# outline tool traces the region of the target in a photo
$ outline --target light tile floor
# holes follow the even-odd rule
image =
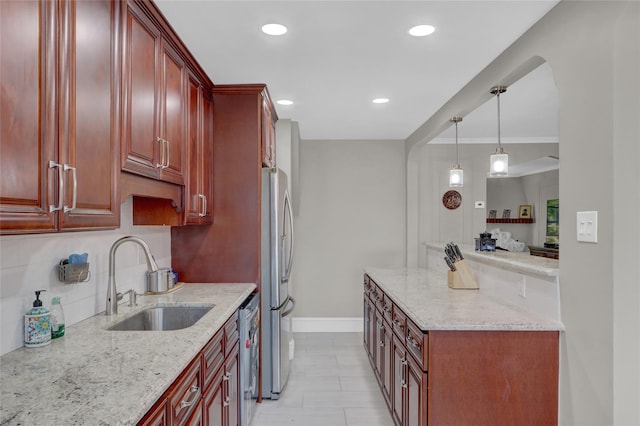
[[[289,381],[280,400],[265,400],[257,406],[251,426],[390,426],[394,425],[363,346],[363,333],[295,333],[295,357]]]

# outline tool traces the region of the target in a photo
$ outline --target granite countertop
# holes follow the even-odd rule
[[[559,261],[555,259],[533,256],[527,253],[516,253],[503,250],[497,250],[493,252],[485,251],[476,251],[474,246],[465,244],[457,244],[466,258],[475,261],[495,266],[517,272],[528,274],[538,275],[546,277],[554,277],[559,276]],[[444,249],[445,243],[423,243],[429,248],[442,251],[444,257]]]
[[[436,330],[522,330],[538,331],[563,330],[564,326],[561,322],[493,298],[484,292],[482,288],[475,290],[450,289],[447,284],[447,272],[425,269],[385,269],[368,267],[364,270],[375,282],[412,321],[423,331]]]
[[[119,314],[111,316],[99,314],[66,328],[64,337],[52,341],[50,345],[38,348],[21,348],[0,357],[0,425],[83,425],[87,424],[106,425],[123,425],[136,424],[146,413],[255,288],[255,284],[186,284],[177,291],[164,295],[138,297],[138,307],[129,308],[125,303],[118,307]],[[216,304],[213,308],[194,325],[186,329],[171,331],[107,331],[108,327],[142,309],[156,305],[181,303]]]

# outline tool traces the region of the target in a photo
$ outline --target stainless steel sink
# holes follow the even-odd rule
[[[193,325],[209,311],[215,306],[213,305],[208,305],[204,306],[160,306],[147,308],[119,322],[108,328],[108,330],[119,331],[156,331],[177,330],[187,328]]]

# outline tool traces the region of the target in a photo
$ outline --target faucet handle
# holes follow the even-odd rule
[[[129,296],[129,301],[128,306],[137,306],[137,297],[138,295],[134,289],[131,289],[123,293],[117,293],[117,301],[119,301],[123,299],[124,295],[128,294]]]

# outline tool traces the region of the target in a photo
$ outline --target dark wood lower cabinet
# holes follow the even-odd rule
[[[237,313],[235,313],[217,333],[211,338],[209,342],[140,422],[138,426],[176,426],[180,425],[239,426],[239,405],[240,401],[239,384],[239,345],[237,329]]]
[[[406,383],[404,387],[404,394],[403,399],[405,400],[404,425],[419,425],[417,426],[427,425],[427,406],[426,402],[427,390],[427,373],[423,372],[411,355],[407,355],[406,360],[405,371]]]
[[[392,326],[376,307],[376,301],[391,300],[369,277],[365,277],[365,334],[364,345],[395,424],[399,426],[458,425],[557,425],[558,410],[559,331],[484,330],[470,331],[446,330],[420,330],[411,319],[393,303],[391,307]]]
[[[224,416],[223,397],[224,390],[222,384],[222,374],[218,374],[215,378],[212,384],[206,392],[204,399],[204,408],[206,424],[211,425],[222,425]]]

